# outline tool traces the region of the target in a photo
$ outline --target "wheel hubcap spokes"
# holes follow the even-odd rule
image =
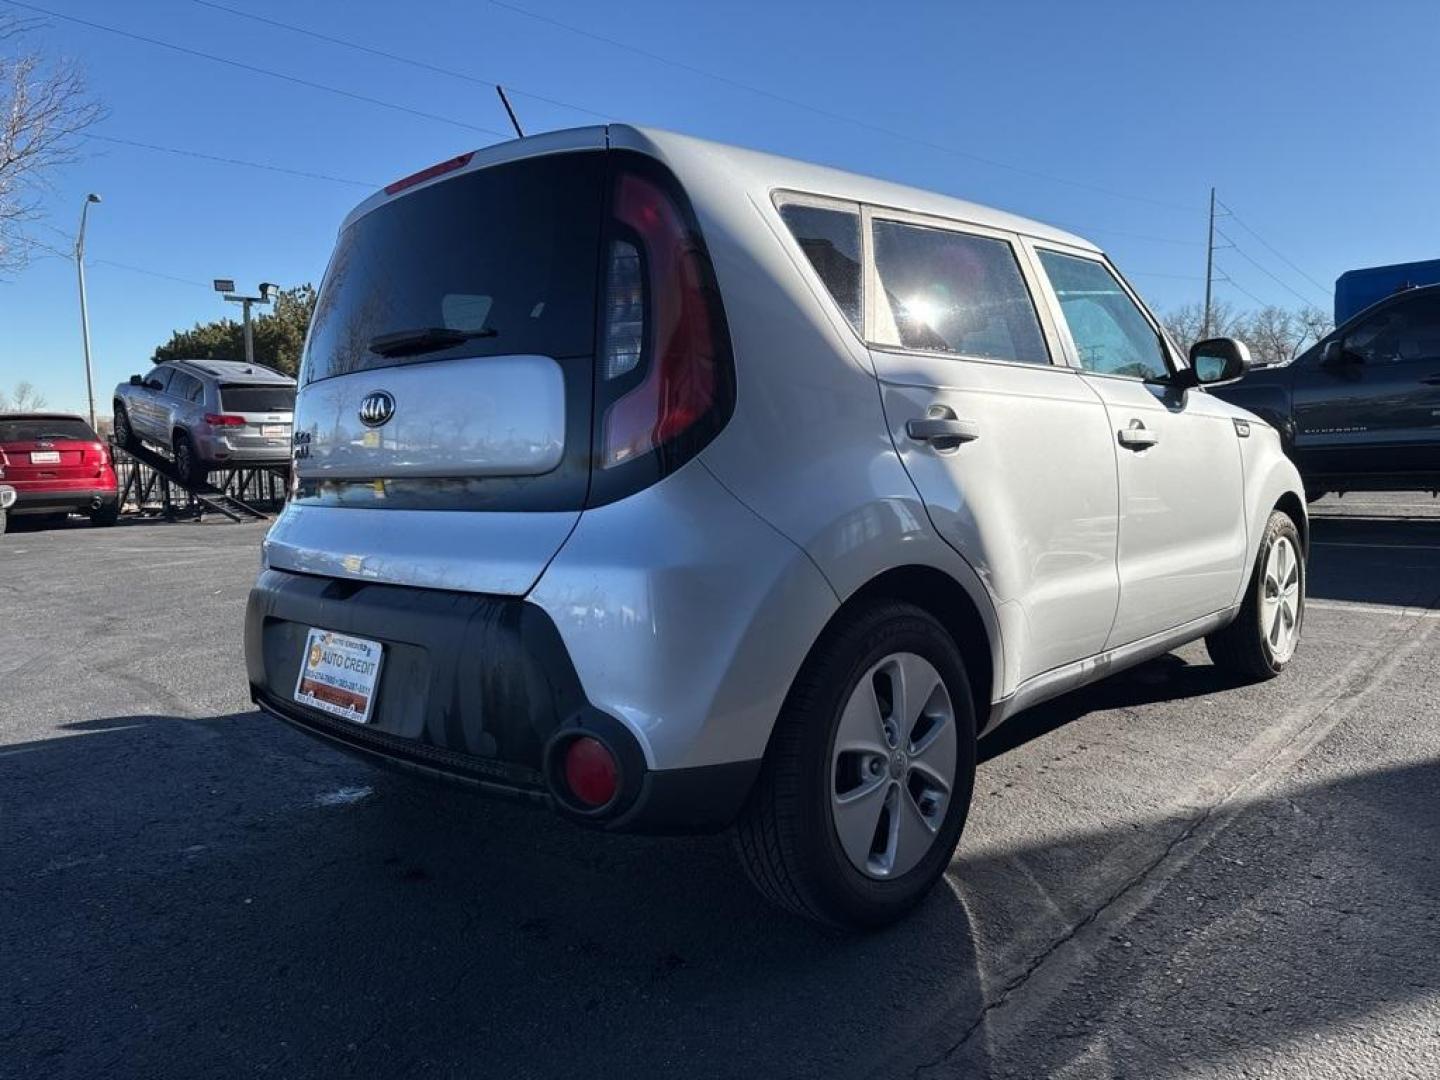
[[[1288,537],[1281,537],[1273,545],[1267,557],[1262,585],[1261,608],[1262,629],[1273,657],[1278,663],[1288,660],[1294,649],[1303,599],[1301,588],[1301,569],[1297,552]]]
[[[932,663],[913,653],[897,653],[880,660],[856,685],[842,713],[831,761],[831,804],[838,839],[853,865],[869,877],[884,878],[899,876],[915,866],[929,850],[946,815],[955,774],[957,746],[953,706],[946,686]]]

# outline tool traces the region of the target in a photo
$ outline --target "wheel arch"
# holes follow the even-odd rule
[[[1285,491],[1276,502],[1273,509],[1284,512],[1294,521],[1301,541],[1302,555],[1308,556],[1310,539],[1309,532],[1308,516],[1303,499],[1292,491]]]
[[[998,626],[992,611],[988,620],[970,590],[948,572],[926,564],[909,564],[885,569],[848,595],[831,615],[806,657],[825,639],[831,629],[859,607],[880,600],[896,600],[912,604],[934,617],[946,630],[955,642],[965,666],[974,703],[977,733],[984,731],[990,721],[996,688],[1003,685],[1003,651],[1000,646]]]

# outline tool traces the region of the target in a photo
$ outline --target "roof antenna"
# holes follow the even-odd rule
[[[516,117],[515,113],[505,92],[503,86],[497,84],[496,89],[502,103],[513,127],[516,131],[517,137],[523,138],[524,134]]]

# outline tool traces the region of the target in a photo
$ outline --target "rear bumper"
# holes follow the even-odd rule
[[[721,828],[736,817],[759,769],[758,760],[671,770],[649,769],[637,738],[625,724],[589,703],[555,625],[541,608],[522,599],[421,589],[293,574],[271,569],[262,572],[247,605],[245,645],[252,699],[267,712],[316,737],[378,763],[485,792],[536,801],[592,825],[625,831],[684,832]],[[382,642],[386,652],[370,723],[363,725],[332,717],[292,700],[308,628],[319,627]],[[573,808],[554,782],[556,749],[569,733],[581,731],[603,739],[621,761],[622,789],[612,804],[597,814]]]
[[[9,512],[17,515],[66,512],[77,512],[84,513],[117,503],[118,493],[115,487],[103,488],[27,488],[14,485],[17,497]]]

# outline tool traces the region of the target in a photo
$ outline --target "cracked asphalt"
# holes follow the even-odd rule
[[[1195,645],[1022,715],[984,742],[972,818],[946,882],[911,920],[870,937],[831,938],[767,908],[747,887],[723,837],[655,839],[593,835],[525,806],[486,802],[380,773],[284,728],[247,707],[239,639],[245,593],[256,569],[260,527],[204,524],[23,528],[0,542],[0,1077],[805,1077],[1320,1078],[1440,1077],[1440,506],[1427,495],[1353,496],[1317,503],[1305,637],[1292,669],[1275,682],[1241,686],[1218,675]]]

